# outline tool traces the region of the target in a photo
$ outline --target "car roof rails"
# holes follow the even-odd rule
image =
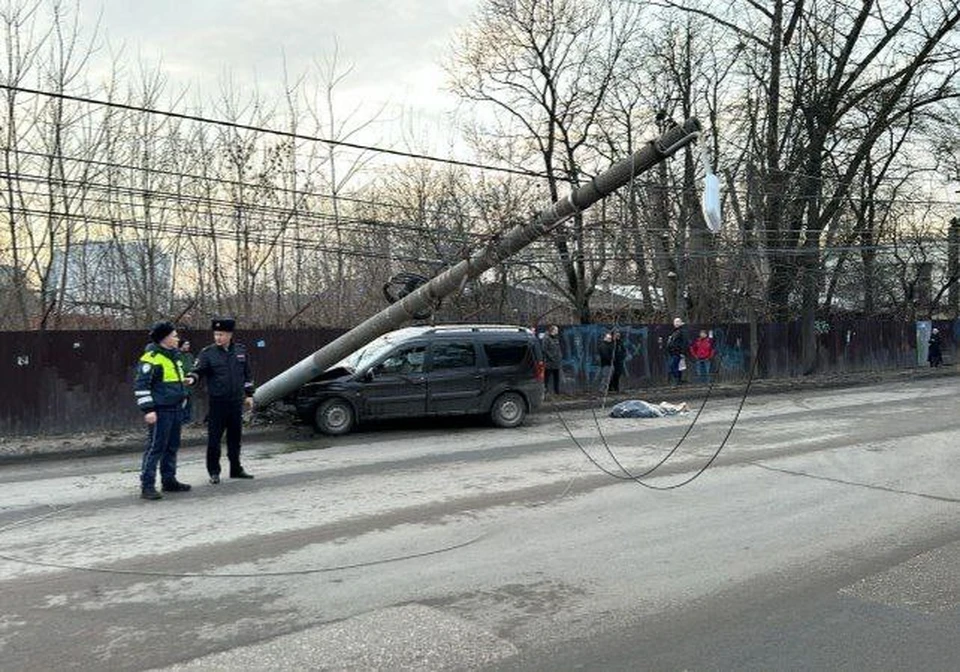
[[[450,324],[446,325],[434,325],[423,333],[453,332],[458,331],[483,332],[486,331],[504,331],[532,333],[530,329],[526,327],[515,325],[477,324]]]

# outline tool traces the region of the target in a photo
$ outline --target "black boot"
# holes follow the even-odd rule
[[[191,485],[183,483],[176,480],[162,483],[162,492],[186,492],[191,490]]]
[[[141,499],[150,500],[157,500],[162,499],[162,495],[152,486],[147,487],[142,487],[140,495]]]
[[[253,479],[255,477],[241,468],[240,470],[235,472],[231,472],[230,478],[249,479]]]

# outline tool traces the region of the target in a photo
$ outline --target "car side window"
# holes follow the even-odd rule
[[[405,375],[423,372],[425,356],[425,346],[416,346],[400,350],[390,355],[373,369],[374,375],[395,374]]]
[[[498,367],[517,366],[523,362],[528,358],[529,348],[526,342],[518,341],[507,341],[505,342],[499,342],[485,343],[483,346],[489,366],[494,368]]]
[[[432,349],[431,370],[436,371],[476,367],[476,354],[473,342],[450,342],[434,344]]]

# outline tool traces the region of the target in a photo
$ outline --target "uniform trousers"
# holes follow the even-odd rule
[[[178,406],[154,408],[158,420],[153,424],[148,426],[148,437],[142,460],[141,471],[141,486],[148,489],[155,488],[156,475],[158,464],[162,483],[172,483],[176,481],[176,470],[177,452],[180,446],[181,436],[181,423],[182,409]]]
[[[232,476],[239,474],[242,470],[240,459],[242,424],[243,400],[228,399],[224,400],[211,398],[209,404],[208,421],[208,437],[206,457],[207,472],[211,475],[220,475],[221,441],[225,430],[227,445],[227,455]]]

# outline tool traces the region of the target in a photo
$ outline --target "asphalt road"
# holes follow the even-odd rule
[[[536,417],[520,430],[499,430],[463,423],[430,430],[384,429],[344,437],[246,444],[246,466],[257,479],[206,485],[201,451],[190,447],[181,452],[180,478],[195,485],[192,492],[151,503],[137,499],[137,455],[48,460],[0,465],[0,670],[574,669],[605,670],[956,670],[960,664],[960,458],[957,378],[750,397],[725,445],[739,399],[714,399],[689,415],[658,420],[618,420],[580,410]],[[691,480],[723,444],[719,457],[699,477]]]

